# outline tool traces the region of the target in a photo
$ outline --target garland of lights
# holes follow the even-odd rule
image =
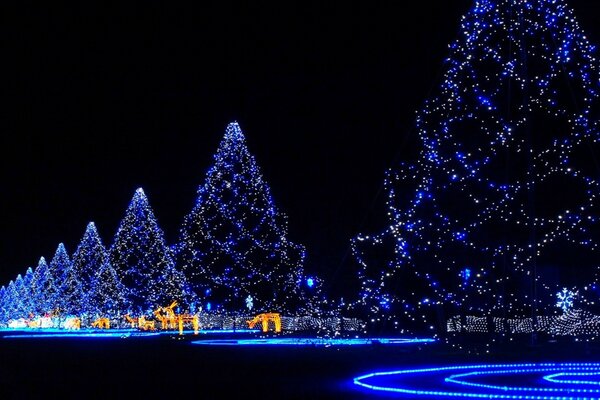
[[[432,330],[440,312],[522,316],[542,313],[557,289],[543,279],[550,265],[558,263],[555,252],[586,253],[588,262],[585,271],[573,267],[573,259],[566,260],[560,267],[561,280],[573,280],[589,293],[587,305],[595,305],[598,267],[598,199],[600,192],[597,167],[589,159],[599,144],[598,117],[600,69],[591,46],[564,0],[479,0],[462,20],[460,37],[451,45],[443,81],[436,95],[427,101],[416,120],[422,147],[417,161],[389,171],[384,182],[388,197],[389,228],[377,235],[359,235],[352,242],[353,252],[360,266],[361,292],[354,308],[368,307],[373,322],[395,321],[393,327],[424,329]]]

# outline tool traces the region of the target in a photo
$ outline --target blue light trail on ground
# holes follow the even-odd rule
[[[231,339],[209,340],[204,340],[192,342],[192,344],[205,345],[228,346],[324,346],[340,346],[386,344],[387,345],[401,345],[436,342],[435,340],[427,338],[422,339],[404,338],[262,338],[258,339]]]
[[[592,379],[578,379],[582,377],[590,378],[600,376],[600,363],[525,363],[521,364],[501,364],[459,365],[369,373],[353,379],[354,384],[370,391],[390,392],[409,397],[420,396],[429,398],[442,397],[466,397],[471,398],[549,400],[600,399],[600,391],[597,387],[600,381]],[[577,377],[577,379],[559,379],[559,377]]]

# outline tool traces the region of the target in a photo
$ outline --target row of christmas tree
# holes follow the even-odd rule
[[[178,242],[172,246],[168,246],[142,188],[136,190],[110,247],[106,250],[93,222],[89,224],[79,245],[71,258],[61,242],[49,265],[42,256],[35,270],[31,268],[0,289],[0,323],[6,324],[9,320],[52,313],[80,316],[115,316],[127,313],[141,315],[177,299],[192,312],[217,310],[231,313],[274,310],[291,313],[305,313],[313,311],[322,304],[319,279],[307,276],[304,271],[305,252],[303,247],[288,240],[285,216],[276,209],[269,189],[254,158],[247,149],[245,139],[238,123],[229,124],[203,184],[199,187],[197,200],[191,212],[185,217]]]

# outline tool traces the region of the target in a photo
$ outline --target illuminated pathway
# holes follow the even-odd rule
[[[494,364],[450,366],[380,372],[376,372],[354,378],[354,384],[360,386],[363,390],[393,393],[411,398],[418,396],[425,398],[453,397],[503,399],[569,400],[576,399],[600,399],[600,363],[528,363],[526,364]]]
[[[423,343],[427,343],[434,342],[434,339],[420,339],[398,338],[272,338],[268,339],[240,339],[204,340],[191,342],[194,344],[203,345],[238,346],[264,346],[268,345],[291,346],[338,346],[382,344],[387,345],[399,345]]]

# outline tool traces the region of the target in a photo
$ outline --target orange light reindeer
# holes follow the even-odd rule
[[[275,326],[275,332],[280,334],[281,330],[281,318],[279,313],[263,313],[256,316],[251,320],[247,321],[250,329],[254,328],[255,325],[260,322],[262,325],[262,331],[266,333],[269,328],[269,322],[273,322]]]

